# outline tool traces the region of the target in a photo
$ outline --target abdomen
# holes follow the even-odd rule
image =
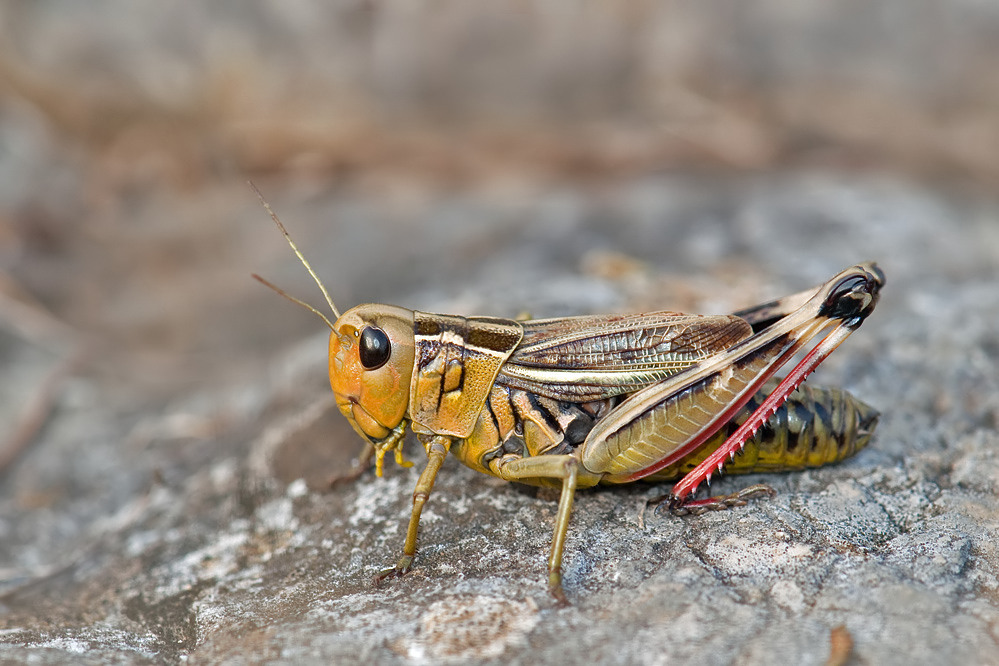
[[[801,385],[745,445],[744,451],[724,466],[724,473],[730,474],[800,470],[838,462],[853,455],[868,444],[879,417],[879,413],[844,390]],[[694,468],[721,445],[724,441],[761,403],[774,386],[767,386],[750,400],[737,417],[696,451],[679,461],[642,480],[665,481],[679,478]]]

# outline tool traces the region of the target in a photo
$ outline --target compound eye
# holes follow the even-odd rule
[[[359,358],[362,365],[366,370],[373,370],[379,368],[387,362],[391,354],[391,347],[389,339],[385,332],[378,328],[368,326],[361,331],[359,341]]]

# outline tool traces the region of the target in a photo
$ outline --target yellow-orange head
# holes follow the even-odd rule
[[[358,306],[344,313],[333,325],[329,345],[329,377],[338,407],[361,436],[374,443],[386,438],[407,416],[415,352],[414,315],[412,311],[396,306],[368,304]]]

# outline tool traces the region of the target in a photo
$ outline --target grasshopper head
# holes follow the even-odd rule
[[[286,298],[318,315],[331,330],[329,346],[329,369],[330,381],[338,407],[358,433],[366,440],[374,444],[386,439],[406,418],[415,353],[414,315],[412,311],[393,306],[368,304],[355,307],[341,315],[322,282],[290,236],[283,224],[251,182],[251,187],[294,252],[321,290],[335,318],[335,323],[314,307],[294,297],[257,275],[252,276]],[[401,448],[397,453],[397,460],[401,460]]]
[[[337,319],[332,328],[329,346],[329,373],[331,386],[339,409],[363,438],[373,443],[385,439],[405,418],[409,404],[410,388],[415,355],[414,316],[412,311],[395,306],[368,304],[350,309]]]

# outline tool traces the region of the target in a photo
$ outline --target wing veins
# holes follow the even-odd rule
[[[740,318],[728,315],[712,316],[687,315],[670,312],[660,312],[636,315],[613,315],[529,321],[524,322],[524,338],[502,369],[496,381],[554,398],[576,401],[594,400],[630,392],[659,381],[733,345],[751,334],[751,326]]]

